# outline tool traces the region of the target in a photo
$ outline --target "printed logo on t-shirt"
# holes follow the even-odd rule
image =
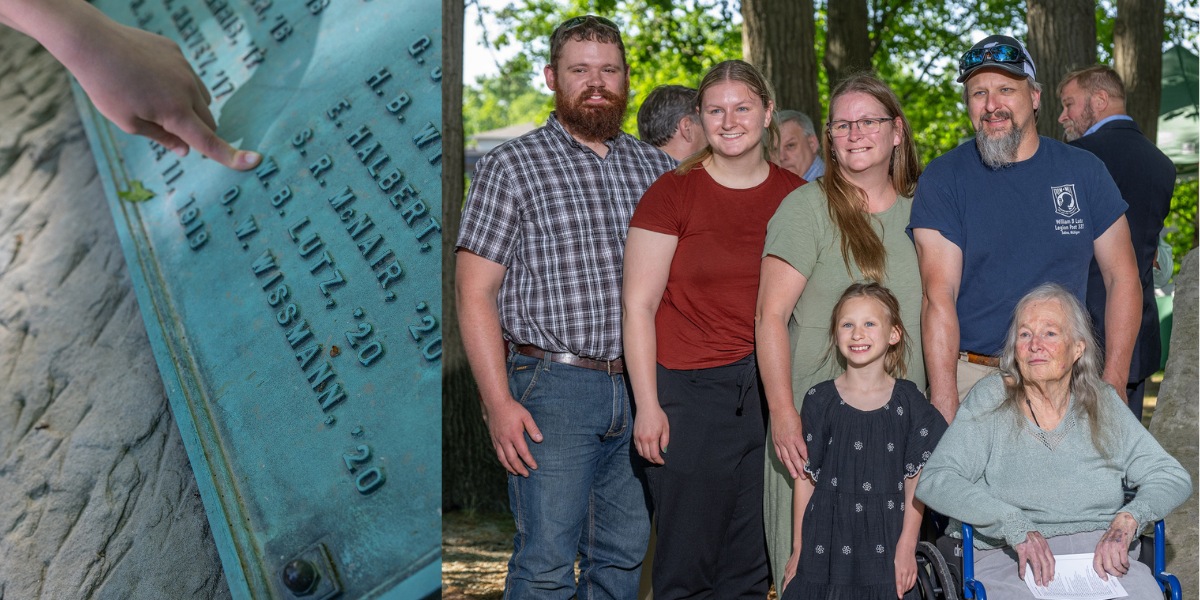
[[[1060,186],[1052,186],[1051,190],[1054,204],[1055,212],[1062,217],[1055,220],[1055,230],[1064,235],[1079,235],[1084,229],[1084,220],[1080,218],[1072,218],[1081,211],[1073,183]]]
[[[1075,189],[1073,184],[1052,187],[1052,194],[1056,212],[1064,217],[1071,217],[1079,212],[1079,205],[1076,196]]]

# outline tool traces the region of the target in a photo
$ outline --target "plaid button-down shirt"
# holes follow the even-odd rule
[[[621,356],[621,288],[623,249],[632,212],[644,192],[659,176],[675,167],[667,154],[624,133],[607,142],[609,153],[603,158],[574,139],[552,115],[545,126],[490,151],[477,165],[463,215],[457,246],[508,268],[499,293],[500,321],[506,340],[605,361]]]

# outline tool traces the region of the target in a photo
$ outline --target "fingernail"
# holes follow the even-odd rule
[[[239,170],[246,170],[256,166],[262,161],[262,155],[257,152],[245,150],[240,150],[235,154],[234,163],[234,167]]]

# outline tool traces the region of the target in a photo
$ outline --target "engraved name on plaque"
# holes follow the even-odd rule
[[[160,371],[193,466],[231,590],[236,598],[423,598],[440,586],[440,374],[441,370],[440,225],[440,5],[430,0],[96,0],[95,4],[115,20],[175,39],[213,96],[212,109],[224,138],[265,155],[261,166],[244,174],[228,170],[195,152],[182,159],[154,142],[124,134],[98,114],[76,89]]]

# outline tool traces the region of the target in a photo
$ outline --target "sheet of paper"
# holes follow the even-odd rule
[[[1025,572],[1025,582],[1035,598],[1045,600],[1104,600],[1128,596],[1118,578],[1110,575],[1107,581],[1101,579],[1092,568],[1094,553],[1055,556],[1055,574],[1053,580],[1045,587],[1037,586],[1034,581],[1033,569],[1027,566]]]

